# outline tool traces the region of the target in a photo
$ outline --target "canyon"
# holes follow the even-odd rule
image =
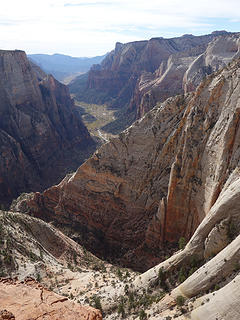
[[[42,193],[33,193],[18,201],[13,210],[25,212],[48,221],[53,221],[59,226],[63,225],[72,230],[74,238],[95,254],[106,259],[110,259],[123,265],[143,271],[154,265],[163,259],[168,248],[177,243],[180,237],[190,239],[197,227],[208,213],[218,198],[232,172],[238,167],[239,139],[239,59],[222,70],[207,77],[200,85],[195,92],[167,99],[164,103],[159,104],[120,135],[104,145],[72,175],[67,176],[61,183],[46,190]]]
[[[134,116],[127,119],[135,122],[117,136],[111,138],[83,163],[84,158],[95,148],[95,144],[83,124],[80,115],[69,95],[67,88],[26,60],[26,54],[21,51],[0,52],[3,80],[1,88],[2,98],[1,135],[13,144],[0,144],[5,151],[1,153],[2,169],[9,170],[6,175],[10,180],[1,179],[2,189],[8,192],[8,200],[21,192],[12,192],[18,180],[22,188],[33,192],[22,194],[12,202],[10,209],[0,212],[0,319],[70,319],[115,320],[119,319],[184,320],[238,320],[240,313],[239,300],[240,276],[240,216],[239,212],[240,196],[240,66],[238,33],[216,32],[210,35],[199,37],[188,35],[173,40],[159,38],[122,45],[118,43],[114,52],[110,53],[100,66],[95,66],[86,77],[92,73],[94,86],[88,91],[90,100],[98,97],[98,102],[106,102],[110,91],[97,95],[95,85],[104,86],[105,75],[115,92],[111,103],[118,101],[126,112],[131,109]],[[136,71],[138,64],[144,72],[131,82],[124,80],[128,85],[125,89],[119,85],[119,79],[129,67]],[[109,60],[116,69],[109,78],[109,70],[102,68]],[[131,59],[137,51],[141,59],[133,63]],[[118,96],[117,89],[121,89],[125,102]],[[43,165],[36,172],[35,163]],[[122,63],[122,73],[117,70]],[[185,51],[179,53],[181,45]],[[156,46],[160,52],[152,50]],[[127,60],[122,57],[125,51]]]
[[[46,284],[50,282],[53,290],[58,294],[69,293],[68,300],[89,301],[89,292],[97,295],[104,318],[111,320],[122,318],[132,319],[191,320],[204,319],[238,320],[239,316],[239,278],[240,262],[239,229],[240,225],[239,204],[239,183],[240,179],[239,160],[239,110],[240,60],[237,59],[221,70],[207,77],[193,93],[167,99],[164,103],[160,103],[118,137],[105,144],[73,174],[68,176],[59,184],[40,193],[34,193],[22,196],[12,205],[11,212],[0,212],[1,238],[5,243],[5,251],[13,253],[14,262],[4,259],[3,270],[24,279],[31,276]],[[88,247],[91,240],[99,251],[101,241],[120,249],[124,246],[126,250],[118,261],[123,264],[128,260],[135,269],[141,263],[148,269],[152,262],[155,266],[140,274],[134,273],[126,269],[117,269],[117,279],[112,273],[114,269],[109,263],[103,262],[55,228],[52,223],[65,228],[65,233]],[[183,235],[188,243],[181,242],[181,247],[166,258],[167,248]],[[166,254],[160,263],[154,262],[154,247]],[[98,276],[98,283],[89,287],[85,281],[91,281]],[[52,222],[47,223],[33,217],[33,215]],[[27,252],[22,245],[28,238]],[[56,278],[49,282],[49,274]],[[36,280],[27,280],[36,286]]]

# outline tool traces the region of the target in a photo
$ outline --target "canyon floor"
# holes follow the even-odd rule
[[[109,141],[110,138],[116,137],[117,136],[105,131],[102,127],[110,123],[116,119],[114,113],[115,115],[116,110],[108,107],[109,106],[104,105],[90,104],[83,102],[82,102],[75,100],[75,105],[79,107],[80,114],[82,115],[82,119],[85,125],[92,136],[93,138],[97,138],[98,142],[100,139],[100,144],[102,144]]]

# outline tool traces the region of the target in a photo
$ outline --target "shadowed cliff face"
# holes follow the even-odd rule
[[[172,39],[154,38],[148,41],[142,41],[123,44],[117,43],[115,50],[110,53],[104,60],[101,65],[95,66],[91,69],[88,75],[75,80],[70,85],[70,89],[76,96],[79,100],[96,103],[107,103],[109,106],[120,109],[117,115],[118,119],[114,124],[104,127],[104,130],[112,132],[119,132],[135,120],[141,117],[155,106],[158,101],[162,102],[168,98],[177,94],[181,94],[195,90],[204,77],[218,70],[235,58],[239,56],[239,34],[232,34],[227,32],[195,37],[190,35]]]
[[[51,76],[46,76],[39,68],[31,66],[23,51],[0,51],[0,95],[1,99],[0,106],[0,203],[7,204],[15,197],[24,191],[41,190],[60,180],[70,170],[74,170],[89,154],[87,149],[94,144],[74,107],[66,87],[58,82]]]
[[[169,99],[156,107],[119,136],[100,148],[96,154],[82,165],[73,176],[67,177],[58,185],[47,190],[42,194],[33,194],[25,201],[18,203],[18,210],[26,210],[32,214],[71,228],[78,234],[78,240],[99,255],[113,259],[140,269],[146,269],[162,258],[161,254],[166,250],[165,242],[176,243],[181,236],[189,238],[216,201],[230,174],[239,164],[239,88],[239,60],[223,70],[207,78],[198,88],[195,93]]]

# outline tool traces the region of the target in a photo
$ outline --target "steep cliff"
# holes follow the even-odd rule
[[[168,259],[135,279],[133,287],[133,291],[149,290],[151,287],[158,291],[160,287],[167,286],[171,294],[166,296],[155,308],[154,313],[158,313],[158,317],[153,317],[150,319],[157,319],[165,310],[165,315],[173,315],[171,311],[181,300],[181,308],[178,307],[177,316],[173,317],[179,319],[190,319],[194,320],[201,319],[221,319],[238,320],[240,315],[239,300],[240,274],[240,237],[239,233],[240,219],[239,211],[240,199],[240,186],[239,163],[229,176],[216,201],[193,235],[186,247],[178,252]],[[153,314],[153,309],[148,312]],[[162,281],[159,281],[161,275]]]
[[[63,178],[66,173],[77,168],[82,161],[86,158],[94,144],[90,136],[74,106],[66,86],[62,85],[51,76],[47,76],[37,67],[29,63],[23,51],[2,51],[0,53],[0,95],[1,99],[0,106],[0,204],[7,204],[14,198],[24,191],[42,190]]]
[[[110,106],[121,110],[116,114],[118,119],[113,123],[103,128],[107,131],[119,132],[135,120],[141,117],[148,111],[154,107],[157,101],[163,101],[169,97],[186,92],[194,91],[204,77],[209,74],[219,69],[239,55],[239,34],[233,34],[225,32],[220,32],[209,35],[201,36],[186,35],[182,37],[169,39],[157,38],[150,39],[149,41],[142,41],[123,44],[117,43],[115,49],[104,60],[101,65],[94,66],[87,75],[73,81],[70,85],[70,90],[80,100],[97,103],[106,103]]]
[[[239,60],[219,72],[206,78],[194,93],[169,99],[157,106],[119,136],[100,148],[96,154],[82,165],[73,176],[65,178],[60,184],[40,193],[33,194],[26,200],[18,203],[18,210],[26,210],[36,216],[53,221],[61,225],[67,225],[78,234],[78,240],[100,256],[111,258],[136,268],[145,269],[162,259],[170,243],[176,243],[182,235],[188,240],[199,224],[209,212],[218,197],[231,173],[239,164],[239,68],[240,64]]]

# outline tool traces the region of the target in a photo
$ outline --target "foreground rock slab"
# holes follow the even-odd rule
[[[16,319],[20,320],[33,319],[57,320],[58,319],[85,320],[83,319],[92,320],[101,320],[102,318],[100,311],[90,307],[85,307],[70,301],[66,298],[49,291],[32,279],[28,279],[22,282],[7,279],[7,280],[0,280],[0,308],[4,308],[13,313]]]

